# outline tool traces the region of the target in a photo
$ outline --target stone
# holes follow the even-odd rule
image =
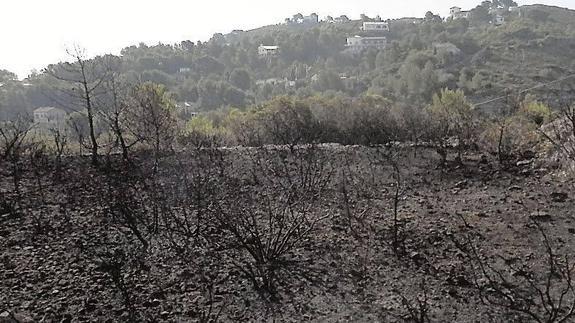
[[[489,216],[484,212],[479,212],[477,215],[478,217],[485,218]]]
[[[161,303],[162,302],[158,299],[154,299],[150,301],[146,301],[143,305],[146,307],[156,307],[160,305]]]
[[[0,322],[5,323],[3,322],[26,323],[31,323],[35,322],[33,318],[29,315],[24,313],[16,313],[11,316],[11,320],[9,321],[4,321],[1,319],[0,318]]]
[[[0,313],[0,322],[3,323],[7,322],[5,323],[11,322],[13,321],[11,313],[7,311],[4,311]]]
[[[531,212],[530,216],[532,219],[542,221],[547,221],[551,220],[551,216],[549,213],[542,211]]]
[[[458,182],[457,182],[454,187],[457,188],[463,188],[467,186],[468,185],[468,181],[467,180],[463,180]]]
[[[533,162],[533,160],[529,159],[530,160],[525,160],[519,161],[515,164],[519,167],[520,167],[532,164]]]
[[[552,192],[550,196],[553,202],[557,202],[561,203],[566,201],[568,198],[569,197],[567,193],[563,192]]]

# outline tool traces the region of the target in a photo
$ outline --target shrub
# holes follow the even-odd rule
[[[321,130],[308,105],[305,101],[284,97],[279,97],[265,104],[259,114],[259,121],[264,131],[265,136],[271,143],[286,145],[293,147],[298,144],[313,143],[319,140]]]
[[[474,118],[472,108],[470,104],[467,100],[462,90],[455,90],[444,89],[439,93],[434,95],[432,104],[427,108],[430,118],[430,137],[438,146],[438,151],[442,155],[442,159],[445,160],[446,154],[444,150],[448,145],[448,140],[453,137],[457,139],[458,152],[460,157],[464,147],[470,144],[474,134]]]
[[[525,100],[521,104],[520,108],[519,113],[525,116],[529,120],[538,126],[540,126],[549,120],[551,116],[551,112],[550,108],[546,105],[536,100],[531,96],[527,96]]]
[[[209,147],[218,147],[222,142],[223,135],[220,129],[214,127],[212,121],[202,116],[198,116],[193,118],[187,122],[185,129],[178,139],[181,145],[193,147],[197,149]]]
[[[489,122],[485,125],[484,130],[480,136],[480,147],[490,153],[497,155],[501,163],[505,163],[514,158],[520,157],[526,152],[535,148],[539,141],[539,136],[537,132],[537,126],[527,118],[521,115],[516,115],[509,117]]]

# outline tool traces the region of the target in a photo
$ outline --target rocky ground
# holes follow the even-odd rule
[[[527,314],[485,301],[478,285],[487,286],[472,257],[516,280],[506,286],[529,295],[531,280],[544,288],[549,256],[542,231],[548,237],[554,256],[573,256],[575,237],[575,183],[526,162],[505,169],[485,156],[466,155],[462,165],[454,162],[441,166],[434,151],[405,149],[396,154],[362,147],[323,147],[308,175],[300,173],[293,187],[305,189],[311,196],[298,196],[302,208],[291,214],[307,211],[317,224],[284,254],[276,276],[275,293],[257,290],[242,264],[251,262],[250,255],[230,232],[218,227],[211,219],[220,206],[223,215],[256,205],[280,207],[283,181],[266,180],[278,175],[278,168],[269,167],[275,157],[268,154],[256,158],[249,150],[233,149],[199,163],[194,155],[165,158],[160,165],[155,180],[113,160],[112,167],[91,168],[86,161],[70,158],[59,172],[51,161],[36,167],[31,162],[24,165],[19,198],[14,186],[13,170],[7,162],[2,165],[0,232],[0,322],[163,321],[261,321],[398,322],[409,321],[430,322],[521,322],[535,320]],[[145,216],[148,222],[138,225],[147,244],[146,248],[128,222],[111,215],[110,204],[123,200],[133,216]],[[195,193],[213,181],[211,195],[224,202],[202,206],[192,200],[175,200],[191,192],[181,188],[184,178]],[[156,206],[162,214],[188,214],[199,223],[202,218],[201,231],[185,233],[190,224],[149,219]],[[559,272],[552,279],[550,298],[558,299],[567,281]],[[565,315],[574,298],[573,290],[568,290],[558,313]],[[530,310],[545,318],[545,309],[534,293]],[[394,163],[398,166],[401,181],[398,189]],[[529,272],[530,280],[520,280],[522,270]],[[397,221],[394,221],[394,203],[397,192]],[[288,164],[297,170],[297,157]],[[496,299],[493,285],[486,289]],[[274,200],[268,205],[261,201]]]

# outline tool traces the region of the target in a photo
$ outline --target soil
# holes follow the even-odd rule
[[[306,187],[301,173],[295,186],[300,203],[306,206],[296,212],[308,212],[309,219],[318,220],[313,229],[284,254],[284,260],[296,265],[279,272],[274,294],[254,288],[254,283],[242,269],[252,260],[231,233],[210,222],[211,213],[205,213],[205,224],[198,232],[185,235],[188,239],[169,239],[168,231],[183,234],[187,225],[167,227],[160,217],[155,230],[141,230],[149,246],[145,248],[127,222],[110,214],[110,205],[123,200],[135,216],[149,216],[153,210],[152,200],[172,201],[191,193],[180,184],[185,178],[212,181],[223,213],[229,214],[263,204],[269,198],[277,208],[282,201],[283,181],[261,181],[279,169],[262,170],[279,155],[291,157],[290,167],[298,168],[298,158],[279,148],[274,154],[257,155],[256,149],[234,148],[202,161],[193,151],[163,158],[151,183],[152,161],[143,155],[130,167],[113,158],[110,165],[93,167],[83,158],[67,158],[59,172],[52,161],[22,161],[23,172],[19,197],[15,190],[12,169],[6,161],[1,168],[0,233],[0,322],[87,322],[164,321],[168,322],[221,321],[258,321],[395,322],[414,321],[409,309],[417,309],[418,300],[426,304],[430,322],[525,322],[531,319],[518,312],[482,301],[476,284],[468,243],[472,244],[484,262],[508,272],[501,259],[540,274],[546,273],[547,253],[540,227],[549,239],[556,255],[572,256],[575,239],[575,181],[554,177],[552,172],[527,162],[505,169],[489,157],[468,153],[462,161],[440,165],[436,152],[426,149],[404,149],[388,158],[387,150],[359,147],[323,146],[313,161],[319,161]],[[184,200],[181,205],[163,204],[195,219],[202,219],[193,201]],[[391,160],[399,165],[400,177],[397,218],[394,222],[394,198],[398,186]],[[226,166],[223,175],[216,172],[221,159]],[[397,242],[394,242],[394,223],[398,228]],[[120,268],[115,277],[111,264]],[[204,210],[218,209],[210,204]],[[252,172],[259,164],[258,175]]]

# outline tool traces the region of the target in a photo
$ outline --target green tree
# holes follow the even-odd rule
[[[17,75],[14,73],[7,70],[4,70],[0,69],[0,83],[4,83],[4,82],[17,80]]]
[[[537,126],[540,126],[551,118],[551,111],[548,106],[541,102],[537,101],[535,97],[531,95],[527,95],[525,99],[521,102],[520,107],[518,113],[526,117],[526,118]]]
[[[489,12],[489,8],[482,4],[482,5],[478,6],[470,11],[470,20],[472,24],[478,25],[485,24],[490,22],[492,18]]]
[[[248,71],[244,69],[234,69],[230,76],[230,83],[235,86],[245,91],[246,90],[250,89],[251,85],[252,79]]]
[[[427,108],[431,121],[431,138],[435,140],[438,145],[438,150],[444,162],[446,158],[446,151],[448,140],[453,137],[457,138],[458,156],[460,161],[463,148],[469,143],[472,138],[474,125],[473,112],[471,106],[462,90],[455,90],[443,89],[438,93],[433,96],[432,104]]]
[[[261,125],[267,137],[272,143],[289,145],[290,149],[294,149],[297,144],[313,143],[319,138],[321,130],[308,104],[303,101],[288,97],[278,97],[267,103],[262,108],[260,114]]]
[[[503,6],[505,8],[514,7],[518,5],[514,0],[498,0],[502,7]]]

